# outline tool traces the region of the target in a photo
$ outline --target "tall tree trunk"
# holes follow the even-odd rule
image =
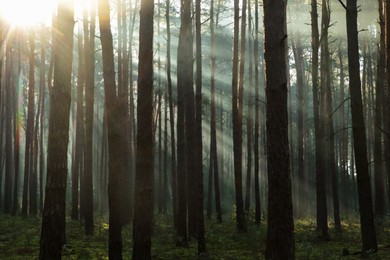
[[[255,81],[255,111],[254,134],[254,164],[255,200],[255,220],[256,224],[260,224],[261,220],[261,212],[260,189],[259,177],[260,167],[260,155],[259,151],[260,125],[259,121],[260,119],[260,113],[259,90],[260,87],[259,82],[259,25],[258,0],[255,0],[255,28],[254,51]]]
[[[26,216],[30,207],[29,198],[30,193],[30,200],[33,191],[28,190],[32,188],[33,180],[33,176],[30,176],[32,172],[31,165],[33,151],[32,147],[34,131],[35,95],[35,57],[34,53],[35,49],[35,41],[34,32],[30,32],[29,39],[29,65],[30,63],[29,71],[29,82],[28,101],[27,124],[26,135],[25,154],[24,175],[23,190],[22,211],[22,215]]]
[[[288,132],[287,89],[287,38],[286,9],[287,1],[283,0],[264,0],[263,4],[264,20],[264,41],[266,89],[267,160],[268,182],[268,228],[267,232],[266,259],[294,259],[294,230],[292,206],[291,183]]]
[[[85,150],[84,173],[83,177],[84,191],[84,207],[85,233],[87,235],[93,235],[93,124],[94,110],[93,112],[94,104],[94,92],[95,58],[94,54],[95,50],[95,26],[96,8],[95,1],[91,1],[90,12],[89,27],[87,13],[84,11],[84,19],[83,21],[84,27],[85,69],[85,106],[86,104],[85,113]]]
[[[385,44],[385,26],[383,4],[383,0],[378,0],[379,12],[380,38],[380,42],[378,50],[378,58],[377,73],[375,93],[375,124],[374,133],[374,168],[375,190],[375,214],[379,221],[382,221],[385,211],[384,179],[383,169],[382,148],[382,135],[380,129],[382,129],[382,96],[384,95],[385,63],[385,57],[386,53]]]
[[[65,203],[67,170],[67,155],[69,135],[69,121],[71,98],[71,79],[73,51],[73,39],[74,17],[73,2],[68,0],[62,0],[58,2],[57,17],[53,25],[54,85],[51,94],[50,122],[49,129],[46,192],[42,223],[39,259],[60,259],[62,248],[65,243]]]
[[[300,38],[302,36],[298,33],[295,37],[296,39],[292,41],[292,46],[294,57],[297,76],[297,100],[298,104],[297,113],[297,155],[298,159],[297,178],[297,202],[298,206],[295,208],[299,211],[295,215],[299,217],[304,217],[306,212],[306,205],[305,184],[304,153],[304,132],[303,107],[305,103],[304,98],[304,73],[303,54],[303,50]]]
[[[323,167],[323,160],[321,154],[321,138],[322,134],[319,109],[319,95],[318,72],[319,62],[318,58],[319,50],[319,38],[318,23],[317,0],[311,0],[311,9],[312,49],[312,73],[313,95],[313,106],[315,130],[315,141],[316,181],[316,198],[317,220],[316,218],[317,228],[323,238],[328,239],[327,209],[326,189],[325,178],[325,173]]]
[[[359,66],[359,51],[358,40],[357,17],[357,0],[347,0],[346,11],[347,28],[348,48],[348,66],[349,70],[351,103],[352,125],[355,157],[357,176],[359,206],[362,240],[362,248],[363,254],[371,250],[377,251],[377,244],[372,205],[370,180],[368,168],[366,136],[363,112]]]
[[[6,50],[6,61],[5,84],[5,127],[5,165],[4,188],[4,213],[11,213],[12,207],[12,161],[13,157],[12,150],[12,90],[13,86],[12,79],[13,70],[12,66],[13,62],[13,58],[12,49],[13,47],[11,43],[7,43]],[[9,42],[13,41],[13,39],[8,39]]]
[[[203,154],[202,137],[202,63],[201,30],[201,0],[196,0],[195,4],[196,20],[195,24],[196,30],[196,86],[195,109],[195,158],[196,190],[195,188],[196,194],[196,206],[195,213],[196,213],[198,248],[198,255],[200,256],[204,255],[206,251],[205,236],[205,228],[203,210],[203,165],[203,160],[202,152]]]
[[[233,125],[233,138],[234,160],[234,171],[236,210],[236,217],[237,227],[240,232],[246,232],[246,221],[244,211],[242,185],[242,109],[243,105],[242,103],[244,70],[245,40],[246,7],[246,0],[243,0],[242,20],[243,24],[241,28],[241,54],[240,63],[239,62],[239,8],[239,0],[234,0],[234,31],[233,54],[232,90],[232,103]],[[238,78],[238,64],[240,64],[240,78]]]
[[[154,177],[153,170],[154,155],[153,146],[154,142],[153,133],[153,59],[153,24],[154,0],[142,0],[140,12],[140,30],[138,84],[137,117],[137,143],[135,199],[133,230],[133,237],[134,241],[132,259],[151,259],[151,241],[153,217],[153,195]]]
[[[215,83],[216,61],[216,41],[215,32],[214,9],[214,0],[211,0],[210,7],[210,20],[211,54],[211,70],[210,89],[211,93],[210,102],[211,102],[210,109],[210,139],[211,144],[210,147],[210,163],[209,190],[209,197],[208,195],[210,201],[208,207],[208,215],[212,216],[211,215],[212,179],[210,179],[214,176],[215,205],[216,209],[216,214],[217,220],[220,224],[222,221],[221,204],[220,195],[218,159],[217,139],[216,134],[216,119],[215,96]]]
[[[193,166],[186,160],[192,160],[191,155],[191,149],[194,147],[188,141],[192,139],[193,135],[194,112],[193,108],[194,104],[193,93],[193,63],[192,50],[193,46],[192,35],[191,0],[183,0],[181,3],[181,23],[178,47],[177,62],[182,65],[178,67],[177,74],[178,102],[177,129],[178,153],[178,213],[177,240],[176,244],[179,246],[187,246],[187,194],[188,194],[187,177],[189,178],[192,173],[190,165]],[[191,183],[189,179],[188,183]]]
[[[171,1],[167,0],[165,14],[166,18],[167,30],[167,63],[166,67],[167,79],[167,83],[169,103],[170,132],[171,148],[171,167],[172,189],[172,200],[173,220],[175,229],[177,229],[178,200],[177,197],[177,178],[176,155],[176,151],[175,128],[174,108],[173,103],[172,85],[171,74],[171,44],[170,21],[170,2]]]
[[[75,149],[73,162],[72,177],[72,205],[71,216],[72,220],[79,220],[79,214],[79,197],[83,197],[79,193],[79,183],[80,177],[84,175],[83,173],[84,151],[84,120],[83,97],[85,82],[85,61],[84,49],[81,32],[81,29],[79,29],[78,46],[78,68],[77,91],[77,97],[76,126]],[[80,206],[80,210],[85,209],[80,205]],[[83,190],[81,187],[81,193]],[[81,200],[80,204],[82,204]]]
[[[252,150],[253,145],[252,140],[252,135],[253,121],[252,117],[253,83],[253,70],[252,57],[253,56],[249,55],[249,85],[247,103],[248,101],[247,107],[248,111],[246,116],[247,138],[247,173],[246,184],[245,207],[245,211],[249,213],[250,205],[251,186],[252,174]],[[253,53],[252,48],[252,25],[251,4],[248,0],[248,48],[249,46],[248,52],[249,54]]]
[[[99,25],[101,38],[100,36],[102,48],[103,70],[105,101],[105,108],[107,119],[108,151],[108,167],[109,171],[108,182],[109,220],[109,259],[122,259],[122,227],[120,207],[120,193],[119,189],[121,181],[118,174],[121,172],[121,160],[127,160],[127,158],[123,158],[123,152],[117,148],[122,146],[122,140],[120,135],[120,131],[118,123],[119,109],[119,101],[116,93],[115,70],[113,47],[113,42],[110,24],[110,9],[108,0],[100,0],[98,6]]]
[[[333,207],[335,226],[335,230],[341,230],[341,225],[339,211],[338,185],[338,181],[335,156],[334,131],[332,113],[332,105],[331,76],[331,71],[330,56],[328,40],[328,30],[330,26],[330,5],[329,0],[322,0],[322,27],[321,58],[321,88],[322,96],[320,101],[322,110],[320,113],[320,118],[324,121],[322,126],[324,129],[322,139],[324,143],[323,149],[325,149],[324,162],[325,168],[331,177],[331,181],[333,200]]]

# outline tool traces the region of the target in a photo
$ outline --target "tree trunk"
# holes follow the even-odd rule
[[[348,47],[348,68],[349,68],[351,104],[352,123],[355,158],[357,177],[358,192],[360,219],[362,238],[362,250],[364,255],[368,251],[372,250],[377,251],[377,246],[376,235],[374,223],[371,193],[370,179],[368,169],[366,136],[363,112],[359,66],[359,50],[358,41],[357,18],[357,0],[347,0],[346,12]]]
[[[115,70],[113,50],[113,42],[110,24],[110,9],[108,0],[101,0],[98,5],[98,11],[102,50],[104,87],[105,99],[105,108],[107,119],[108,149],[108,167],[109,171],[108,182],[109,220],[109,259],[122,259],[122,228],[120,206],[120,193],[119,189],[121,181],[118,174],[121,172],[121,159],[125,160],[128,158],[123,158],[123,154],[119,147],[123,147],[118,123],[119,107],[119,101],[116,93]]]
[[[287,40],[286,9],[287,1],[283,0],[264,0],[263,4],[264,20],[264,48],[266,87],[266,110],[267,160],[268,182],[268,228],[267,232],[266,259],[294,259],[294,230],[292,206],[291,183],[288,132],[287,87]]]
[[[73,37],[74,19],[73,2],[68,0],[63,0],[58,2],[58,11],[56,20],[53,25],[54,29],[53,40],[54,70],[54,85],[51,94],[50,122],[49,129],[46,192],[42,223],[42,227],[40,243],[40,252],[39,259],[60,259],[62,248],[65,243],[65,203],[67,170],[67,155],[69,135],[69,121],[71,98],[71,79],[73,51]]]
[[[93,138],[94,96],[95,56],[94,57],[95,47],[95,26],[96,6],[92,0],[90,8],[90,12],[89,29],[88,26],[88,19],[86,11],[85,11],[83,16],[84,18],[83,22],[84,28],[85,70],[85,145],[84,176],[83,174],[84,195],[84,210],[83,215],[85,222],[85,235],[93,235]]]
[[[255,200],[255,220],[256,224],[260,224],[261,220],[261,212],[260,189],[259,176],[260,168],[260,164],[259,166],[260,161],[259,144],[260,132],[259,134],[260,126],[259,122],[260,118],[260,113],[259,90],[260,87],[259,82],[259,35],[258,37],[259,31],[259,25],[258,0],[255,0],[255,28],[254,51],[255,81],[255,111],[254,134],[254,164]]]
[[[215,96],[215,83],[216,61],[216,41],[215,32],[214,9],[214,0],[211,0],[210,7],[210,20],[211,54],[211,70],[210,89],[211,93],[210,102],[211,102],[210,107],[210,136],[211,140],[210,151],[210,164],[209,189],[209,197],[208,195],[210,201],[208,207],[208,216],[212,217],[211,216],[212,184],[212,177],[214,177],[215,202],[217,222],[221,223],[222,221],[221,205],[220,194],[219,179],[218,156],[217,142],[216,131],[216,119]]]
[[[244,211],[242,185],[242,111],[243,103],[242,105],[244,67],[245,41],[246,6],[246,0],[243,0],[243,9],[242,18],[243,24],[241,28],[241,34],[242,38],[241,45],[240,74],[240,79],[238,79],[239,49],[239,0],[234,0],[234,31],[233,54],[232,91],[232,103],[233,125],[233,138],[234,160],[234,170],[236,213],[236,217],[237,227],[240,232],[246,232],[246,221]]]
[[[323,167],[323,160],[321,154],[321,138],[322,134],[319,109],[319,94],[318,73],[319,59],[318,61],[319,47],[318,15],[317,8],[317,0],[311,0],[311,14],[312,44],[312,73],[313,95],[313,106],[315,130],[315,141],[316,181],[316,199],[317,207],[316,205],[317,213],[317,229],[320,233],[323,238],[328,239],[327,209],[326,187],[325,178],[325,173]]]
[[[201,0],[196,0],[195,4],[196,20],[195,24],[196,26],[196,86],[195,109],[195,156],[195,160],[196,196],[196,206],[195,213],[196,213],[198,248],[198,255],[202,256],[206,253],[205,234],[205,230],[203,210],[203,164],[203,160],[202,152],[203,154],[202,137],[202,58],[201,35]]]
[[[137,112],[137,146],[135,192],[135,200],[133,230],[133,259],[151,259],[151,241],[153,217],[153,205],[154,200],[153,196],[154,178],[154,155],[153,146],[154,142],[153,133],[153,59],[153,24],[154,0],[142,0],[140,12],[140,34],[139,51],[138,89]]]
[[[166,67],[167,79],[167,83],[169,103],[170,132],[171,148],[171,167],[172,189],[172,204],[173,216],[174,228],[177,229],[178,200],[177,197],[177,179],[176,156],[176,151],[175,128],[174,108],[173,103],[172,85],[171,74],[171,44],[170,21],[170,2],[171,1],[167,0],[166,5],[166,10],[165,17],[166,15],[167,33],[167,63]]]
[[[380,42],[378,50],[379,53],[378,56],[377,75],[375,93],[375,112],[374,145],[374,168],[375,190],[375,214],[379,221],[382,221],[385,211],[385,199],[384,190],[385,186],[384,177],[383,171],[384,173],[382,154],[382,135],[380,129],[382,129],[382,112],[383,112],[381,99],[384,94],[385,65],[385,51],[386,53],[385,44],[385,26],[383,4],[383,0],[378,0],[379,12],[380,38]]]

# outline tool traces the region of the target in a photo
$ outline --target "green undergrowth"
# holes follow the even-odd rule
[[[315,223],[313,219],[295,220],[296,259],[359,259],[360,255],[358,253],[361,249],[360,227],[356,218],[346,219],[342,224],[342,232],[337,232],[330,226],[329,241],[321,240],[316,232]],[[266,232],[266,227],[265,223],[258,226],[254,224],[248,224],[248,233],[237,233],[234,220],[230,219],[219,225],[213,220],[206,220],[207,259],[264,259]],[[0,259],[37,259],[39,252],[39,242],[41,223],[41,218],[23,218],[18,216],[0,215]],[[84,236],[82,223],[67,219],[67,244],[63,251],[63,259],[108,259],[107,253],[108,235],[108,225],[106,219],[95,218],[95,236]],[[197,259],[197,240],[191,240],[187,248],[175,247],[175,235],[171,225],[172,221],[170,217],[156,215],[153,233],[152,250],[153,259]],[[378,233],[378,252],[369,256],[369,259],[390,259],[390,223],[387,219]],[[132,237],[131,225],[123,229],[123,253],[124,259],[131,259]],[[343,256],[343,251],[347,250],[350,254],[357,253],[356,255]]]

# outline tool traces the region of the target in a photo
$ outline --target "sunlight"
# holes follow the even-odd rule
[[[50,25],[53,11],[56,5],[56,1],[50,0],[0,0],[0,17],[13,26],[22,27],[36,26],[41,24]]]

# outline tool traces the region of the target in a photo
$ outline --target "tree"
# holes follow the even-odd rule
[[[375,92],[375,117],[374,140],[374,168],[375,190],[375,214],[381,222],[385,212],[384,203],[385,196],[384,193],[384,179],[382,157],[382,136],[380,130],[382,127],[382,114],[383,110],[382,105],[382,97],[384,94],[385,64],[385,26],[383,4],[383,0],[378,0],[379,12],[380,38],[378,61],[377,70],[377,78]]]
[[[119,192],[120,182],[119,174],[121,171],[121,161],[128,158],[123,158],[124,154],[119,147],[123,147],[118,123],[119,107],[119,103],[116,91],[115,68],[113,50],[113,42],[110,21],[110,8],[108,0],[100,0],[98,6],[100,37],[102,47],[103,69],[105,104],[105,111],[107,119],[108,153],[108,168],[109,172],[108,181],[109,220],[109,259],[122,259],[122,228],[120,206],[120,190]]]
[[[311,0],[311,18],[312,56],[312,68],[313,102],[313,109],[315,129],[314,128],[315,136],[315,152],[316,174],[316,207],[317,213],[316,215],[317,229],[320,233],[321,238],[328,239],[327,209],[326,187],[325,176],[323,165],[323,159],[321,155],[321,143],[322,129],[320,124],[319,101],[319,94],[318,73],[319,61],[318,57],[319,51],[319,38],[318,23],[317,0]]]
[[[323,129],[322,138],[323,145],[321,145],[325,151],[324,156],[325,168],[331,177],[331,181],[333,200],[333,207],[335,226],[335,230],[341,230],[341,225],[339,211],[338,184],[337,172],[335,158],[335,150],[334,131],[332,113],[332,102],[330,56],[328,40],[328,30],[330,26],[330,5],[329,0],[322,0],[322,18],[321,25],[322,29],[321,40],[321,69],[320,74],[321,80],[320,117]]]
[[[187,246],[187,187],[187,176],[189,177],[193,171],[186,160],[192,160],[191,151],[193,147],[188,141],[194,136],[189,133],[193,130],[194,117],[193,104],[193,55],[192,27],[191,8],[191,0],[181,0],[181,22],[178,47],[177,62],[179,65],[177,71],[177,79],[178,99],[177,104],[178,108],[177,117],[177,129],[178,179],[178,200],[177,239],[176,244],[179,246]],[[186,104],[188,102],[191,104]]]
[[[166,70],[167,76],[167,82],[169,105],[169,113],[170,129],[171,151],[171,167],[172,189],[172,203],[173,219],[175,230],[177,227],[178,202],[177,195],[177,178],[176,155],[176,151],[175,128],[175,122],[173,100],[172,88],[171,69],[171,44],[170,21],[170,1],[168,0],[166,2],[166,12],[165,12],[167,28],[167,52],[166,50],[167,60]]]
[[[95,24],[96,8],[95,1],[91,1],[90,11],[89,28],[88,27],[88,20],[86,12],[84,14],[84,18],[83,23],[84,27],[85,69],[85,98],[86,102],[85,115],[85,155],[84,166],[83,185],[84,195],[83,197],[84,201],[83,206],[84,204],[83,214],[85,221],[85,234],[89,235],[93,235],[93,156],[93,119],[94,115],[93,111],[94,105],[94,75],[95,65],[94,67],[95,59]]]
[[[371,188],[368,165],[367,152],[366,135],[363,111],[360,76],[359,53],[357,19],[357,0],[347,0],[347,6],[340,0],[346,11],[348,50],[348,57],[349,83],[350,87],[349,88],[351,99],[352,128],[353,136],[354,153],[357,175],[358,195],[360,218],[362,238],[362,254],[364,255],[372,251],[377,251],[377,244],[373,213],[371,194]]]
[[[136,160],[135,199],[133,229],[133,259],[151,259],[151,238],[153,219],[153,206],[154,166],[154,153],[153,146],[154,142],[153,133],[153,41],[153,24],[154,0],[141,0],[140,19],[139,65],[138,76],[138,89],[137,112],[137,153]]]
[[[260,86],[259,85],[259,31],[259,25],[258,0],[255,0],[255,31],[254,48],[254,52],[255,82],[255,111],[254,134],[254,175],[255,181],[254,179],[255,185],[255,220],[256,224],[259,224],[261,220],[261,212],[260,193],[259,172],[260,164],[259,166],[260,160],[259,145],[260,129],[260,125],[259,121],[260,113],[259,90]]]
[[[205,234],[205,230],[203,210],[203,165],[202,154],[203,150],[202,141],[202,58],[201,35],[201,0],[196,0],[195,5],[196,16],[195,20],[196,36],[196,86],[195,109],[195,160],[196,188],[195,190],[196,194],[195,198],[196,202],[196,208],[195,208],[197,232],[198,246],[198,255],[201,256],[206,253]]]
[[[216,42],[215,31],[214,8],[214,0],[211,0],[210,7],[210,27],[211,49],[211,61],[210,90],[211,94],[210,99],[210,149],[210,166],[209,191],[209,200],[208,213],[211,217],[211,213],[212,181],[212,176],[214,176],[215,203],[217,220],[220,224],[222,222],[221,203],[220,194],[219,179],[218,158],[218,154],[216,132],[216,120],[215,97],[215,83],[216,61]]]
[[[51,94],[51,99],[48,147],[47,170],[46,192],[42,222],[39,259],[60,259],[62,248],[65,243],[65,203],[67,170],[67,155],[69,135],[69,121],[71,97],[71,79],[73,51],[73,38],[74,18],[73,1],[67,0],[58,0],[57,15],[53,25],[54,85]]]
[[[239,0],[234,0],[234,34],[233,51],[232,94],[232,103],[233,125],[233,136],[234,158],[234,172],[236,199],[236,215],[237,227],[239,231],[244,232],[246,231],[246,222],[243,203],[242,180],[242,129],[243,87],[243,81],[245,49],[245,24],[241,28],[241,36],[243,37],[241,41],[241,56],[240,63],[238,58],[239,42]],[[244,24],[246,23],[246,0],[243,0],[242,20]],[[238,77],[238,63],[240,66],[240,80]]]
[[[267,157],[268,185],[268,228],[267,232],[266,259],[294,259],[294,230],[292,205],[290,165],[288,134],[287,89],[287,38],[286,9],[287,1],[283,0],[263,0],[264,26],[264,39],[266,94]]]

